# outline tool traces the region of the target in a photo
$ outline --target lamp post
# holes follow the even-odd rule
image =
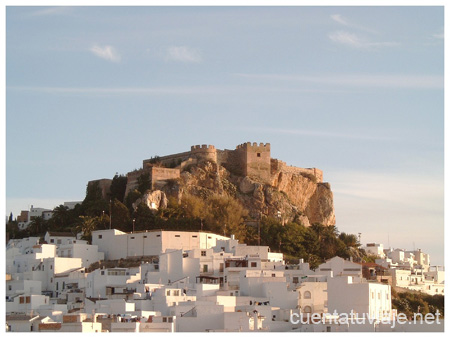
[[[133,234],[135,230],[135,219],[133,219],[133,232],[132,230]]]
[[[109,216],[110,220],[110,227],[109,227],[111,230],[112,220],[112,201],[110,198],[110,216],[109,214],[110,218]]]

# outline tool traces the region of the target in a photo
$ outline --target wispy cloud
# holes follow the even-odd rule
[[[90,49],[91,52],[96,56],[103,59],[113,62],[120,62],[121,58],[119,54],[115,49],[114,47],[108,45],[102,46],[97,45],[93,45]]]
[[[426,174],[420,175],[414,174],[410,174],[403,172],[398,174],[392,173],[373,173],[364,171],[349,171],[342,172],[333,171],[333,189],[334,193],[372,200],[379,200],[385,202],[411,206],[411,210],[419,208],[431,211],[443,212],[444,204],[444,185],[443,178],[435,177]]]
[[[109,95],[115,95],[119,94],[130,95],[166,95],[200,94],[203,95],[206,93],[218,93],[224,90],[226,88],[221,88],[209,86],[178,86],[156,87],[116,87],[112,88],[108,87],[49,87],[41,86],[43,87],[19,86],[7,86],[7,90],[11,90],[27,92],[38,92],[52,94],[78,94]]]
[[[183,46],[172,46],[167,49],[166,58],[166,60],[171,61],[190,63],[199,63],[202,61],[202,57],[199,51],[195,49],[189,47]]]
[[[336,43],[359,49],[371,49],[385,47],[397,46],[399,44],[395,42],[374,42],[360,36],[356,34],[345,31],[335,31],[328,35],[329,39]]]
[[[239,129],[249,132],[258,132],[266,134],[269,133],[277,134],[294,135],[313,137],[330,138],[348,139],[361,140],[382,140],[380,141],[392,140],[392,138],[380,136],[380,135],[373,136],[365,134],[347,133],[338,133],[330,131],[319,130],[291,129],[280,128],[260,127],[240,127]]]
[[[234,75],[246,78],[285,81],[292,81],[302,83],[312,83],[324,85],[357,87],[398,88],[423,89],[442,89],[444,85],[444,80],[443,76],[429,75],[413,75],[391,74],[350,74],[322,75],[310,76],[277,74],[241,74]]]
[[[35,11],[32,12],[27,15],[31,16],[35,16],[33,17],[40,16],[49,16],[65,14],[71,11],[73,7],[65,6],[61,6],[59,7],[51,7],[42,9]]]
[[[444,32],[444,28],[442,27],[439,32],[438,32],[434,34],[432,34],[432,38],[440,40],[443,40],[445,36]]]
[[[332,20],[340,24],[347,27],[356,29],[361,30],[372,33],[377,33],[375,30],[359,25],[352,23],[347,19],[342,16],[343,15],[338,14],[334,14],[330,16]]]

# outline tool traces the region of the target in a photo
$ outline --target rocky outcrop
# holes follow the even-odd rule
[[[325,225],[335,225],[335,218],[332,192],[328,183],[317,183],[316,178],[311,175],[304,175],[300,173],[280,171],[273,174],[272,185],[256,181],[252,178],[239,176],[232,174],[223,167],[209,161],[192,166],[181,174],[177,186],[172,188],[171,192],[166,191],[167,195],[171,195],[181,200],[182,194],[190,194],[205,198],[213,194],[225,194],[237,198],[249,212],[250,217],[256,219],[263,215],[279,218],[282,222],[297,221],[308,227],[315,222]],[[176,196],[172,195],[175,190]]]
[[[132,205],[135,210],[139,204],[143,202],[147,205],[150,209],[155,210],[167,208],[168,202],[167,196],[166,195],[163,191],[159,190],[154,190],[156,191],[149,191],[143,195],[140,199],[136,200]]]

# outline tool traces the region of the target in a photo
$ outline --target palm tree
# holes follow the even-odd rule
[[[64,228],[68,225],[70,218],[70,214],[68,206],[60,205],[53,209],[53,213],[52,218],[57,226],[59,227],[57,228]]]
[[[99,217],[81,216],[79,216],[81,220],[81,222],[79,226],[77,226],[77,231],[82,232],[82,238],[90,241],[92,237],[92,232],[95,231],[99,222]]]
[[[35,216],[29,225],[28,229],[31,235],[36,235],[45,233],[47,226],[46,228],[47,222],[40,216]]]

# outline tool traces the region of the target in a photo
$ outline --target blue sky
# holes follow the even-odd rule
[[[63,201],[83,200],[87,181],[126,173],[142,165],[142,160],[154,156],[186,151],[194,144],[212,144],[221,149],[231,149],[246,141],[271,143],[272,156],[295,166],[321,168],[334,193],[337,226],[340,231],[362,234],[362,242],[378,242],[408,249],[419,248],[431,254],[432,263],[444,264],[444,7],[339,7],[7,7],[6,15],[6,212],[17,214],[31,205],[52,208]]]

